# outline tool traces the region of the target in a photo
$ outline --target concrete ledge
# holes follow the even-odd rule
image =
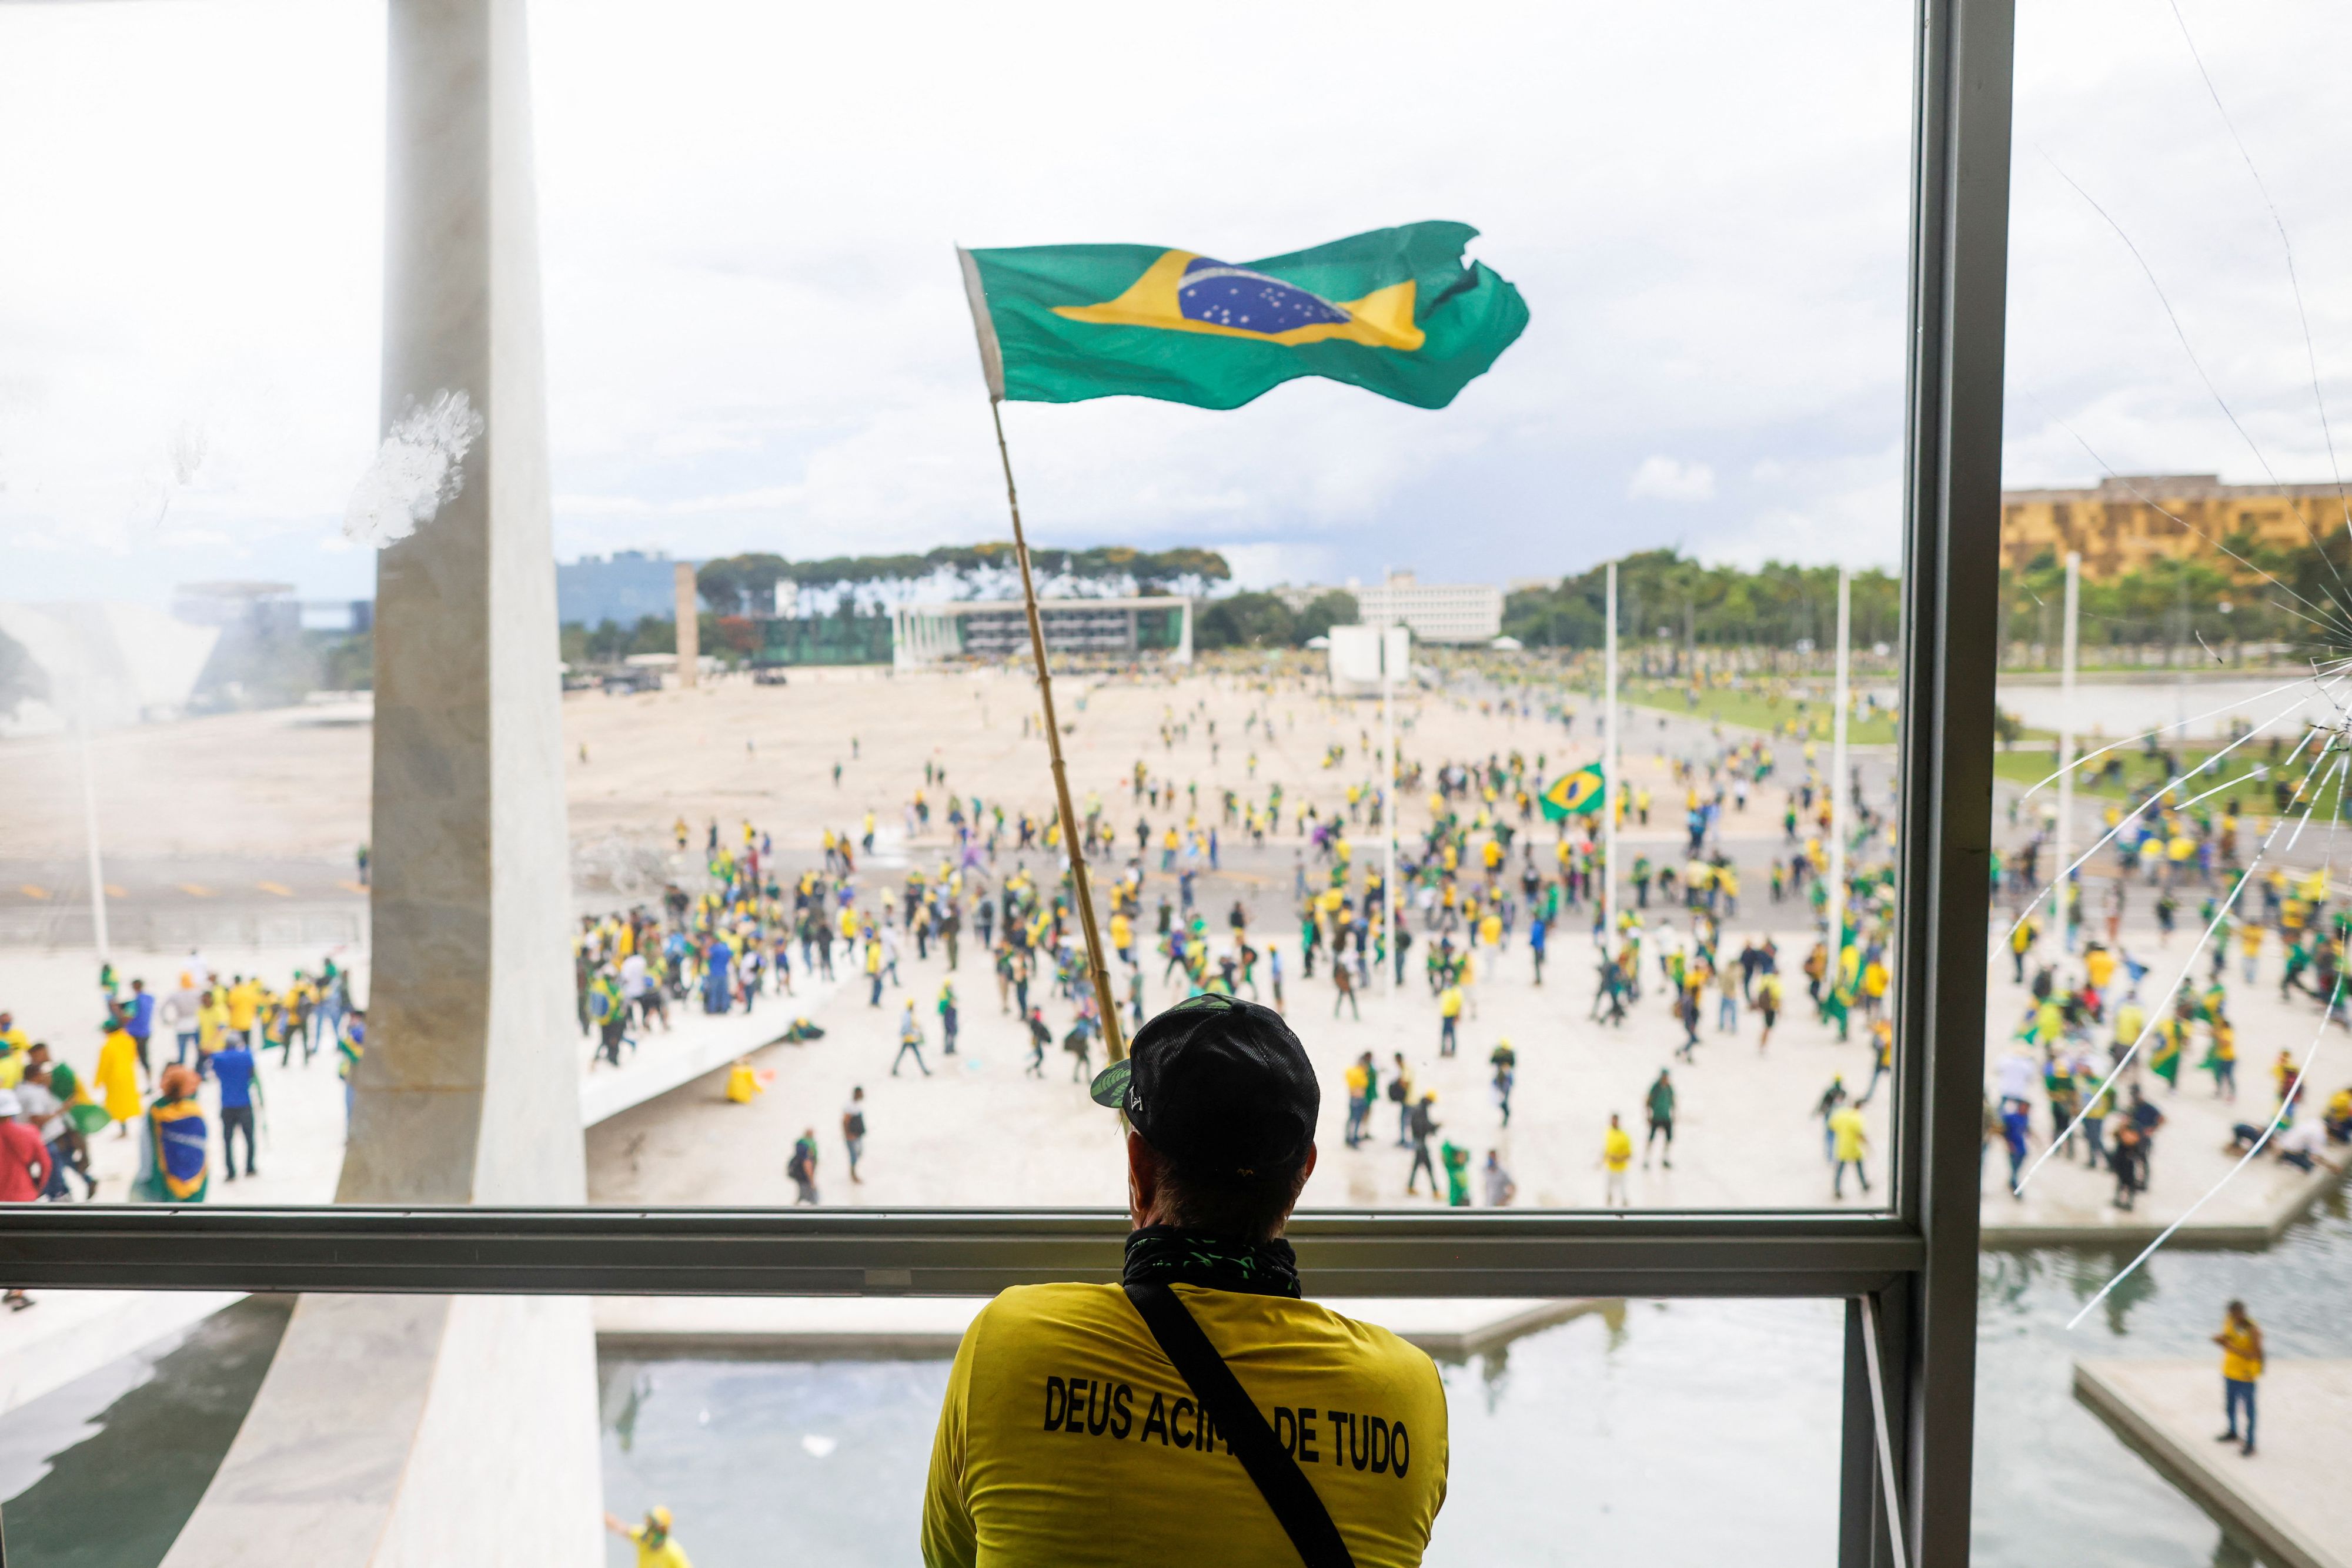
[[[689,1010],[698,1005],[691,998],[674,1009],[678,1016],[671,1032],[647,1035],[619,1069],[593,1064],[583,1068],[580,1092],[582,1126],[591,1126],[680,1086],[777,1040],[797,1016],[811,1016],[833,997],[841,980],[800,983],[797,996],[769,995],[757,1012],[714,1016]]]
[[[596,1299],[593,1312],[598,1347],[604,1354],[633,1356],[763,1359],[947,1359],[985,1301],[975,1298],[855,1298],[623,1297]],[[1351,1318],[1382,1324],[1439,1360],[1458,1361],[1502,1348],[1519,1337],[1586,1314],[1622,1310],[1620,1302],[1580,1300],[1331,1300],[1325,1304]]]
[[[2352,1568],[2352,1491],[2342,1484],[2345,1463],[2352,1455],[2352,1361],[2273,1361],[2261,1383],[2257,1452],[2250,1458],[2213,1439],[2222,1419],[2220,1375],[2214,1361],[2110,1361],[2077,1362],[2074,1392],[2135,1451],[2276,1568]]]
[[[1999,1223],[1999,1194],[1981,1200],[1986,1217],[1980,1229],[1979,1247],[1988,1250],[2022,1250],[2046,1247],[2144,1247],[2156,1239],[2175,1216],[2141,1200],[2142,1207],[2131,1212],[2107,1210],[2114,1222]],[[2174,1233],[2167,1246],[2181,1249],[2262,1249],[2276,1242],[2319,1201],[2340,1187],[2346,1177],[2322,1167],[2296,1176],[2254,1217],[2213,1222],[2191,1221]]]

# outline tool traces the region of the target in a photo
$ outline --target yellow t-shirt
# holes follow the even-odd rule
[[[1633,1150],[1633,1144],[1629,1134],[1622,1127],[1611,1127],[1605,1134],[1603,1154],[1604,1163],[1610,1170],[1621,1172],[1628,1168]]]
[[[2252,1382],[2260,1377],[2263,1364],[2256,1353],[2252,1329],[2226,1325],[2223,1330],[2223,1357],[2222,1375],[2226,1380]]]
[[[930,1568],[1045,1568],[1102,1562],[1117,1542],[1145,1543],[1153,1562],[1295,1563],[1296,1552],[1240,1463],[1213,1428],[1118,1285],[1052,1284],[1009,1289],[983,1310],[964,1336],[951,1370],[933,1448],[922,1523],[922,1556]],[[1309,1479],[1360,1568],[1420,1563],[1446,1489],[1448,1446],[1444,1390],[1431,1359],[1382,1328],[1353,1322],[1314,1302],[1179,1285],[1173,1288]]]
[[[1834,1156],[1839,1162],[1858,1161],[1862,1158],[1866,1130],[1864,1113],[1848,1104],[1832,1113],[1827,1124],[1834,1138]]]
[[[666,1537],[657,1544],[648,1544],[644,1526],[629,1527],[627,1536],[636,1546],[636,1568],[691,1568],[690,1561],[673,1537]]]
[[[1463,994],[1457,987],[1449,987],[1441,993],[1440,1001],[1441,1017],[1448,1019],[1457,1018],[1463,1010]]]
[[[226,998],[230,1027],[240,1031],[249,1030],[253,1024],[264,993],[258,982],[249,980],[228,989]]]

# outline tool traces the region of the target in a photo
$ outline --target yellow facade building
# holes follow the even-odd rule
[[[2095,488],[2004,491],[2002,498],[2000,561],[2004,570],[2027,565],[2046,549],[2063,557],[2069,549],[2081,551],[2083,574],[2100,581],[2143,568],[2160,557],[2210,556],[2218,566],[2231,566],[2220,545],[2248,532],[2263,548],[2305,551],[2346,525],[2346,495],[2335,485],[2224,485],[2215,474],[2110,476]]]

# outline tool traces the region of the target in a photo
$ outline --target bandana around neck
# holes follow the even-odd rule
[[[1236,1292],[1299,1298],[1301,1291],[1293,1248],[1282,1239],[1253,1243],[1168,1226],[1154,1226],[1133,1231],[1127,1239],[1122,1280],[1123,1283],[1186,1283]]]

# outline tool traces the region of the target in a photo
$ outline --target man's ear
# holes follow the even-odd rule
[[[1155,1208],[1161,1173],[1161,1162],[1157,1153],[1140,1134],[1130,1128],[1126,1134],[1131,1223],[1139,1228],[1145,1225]]]

